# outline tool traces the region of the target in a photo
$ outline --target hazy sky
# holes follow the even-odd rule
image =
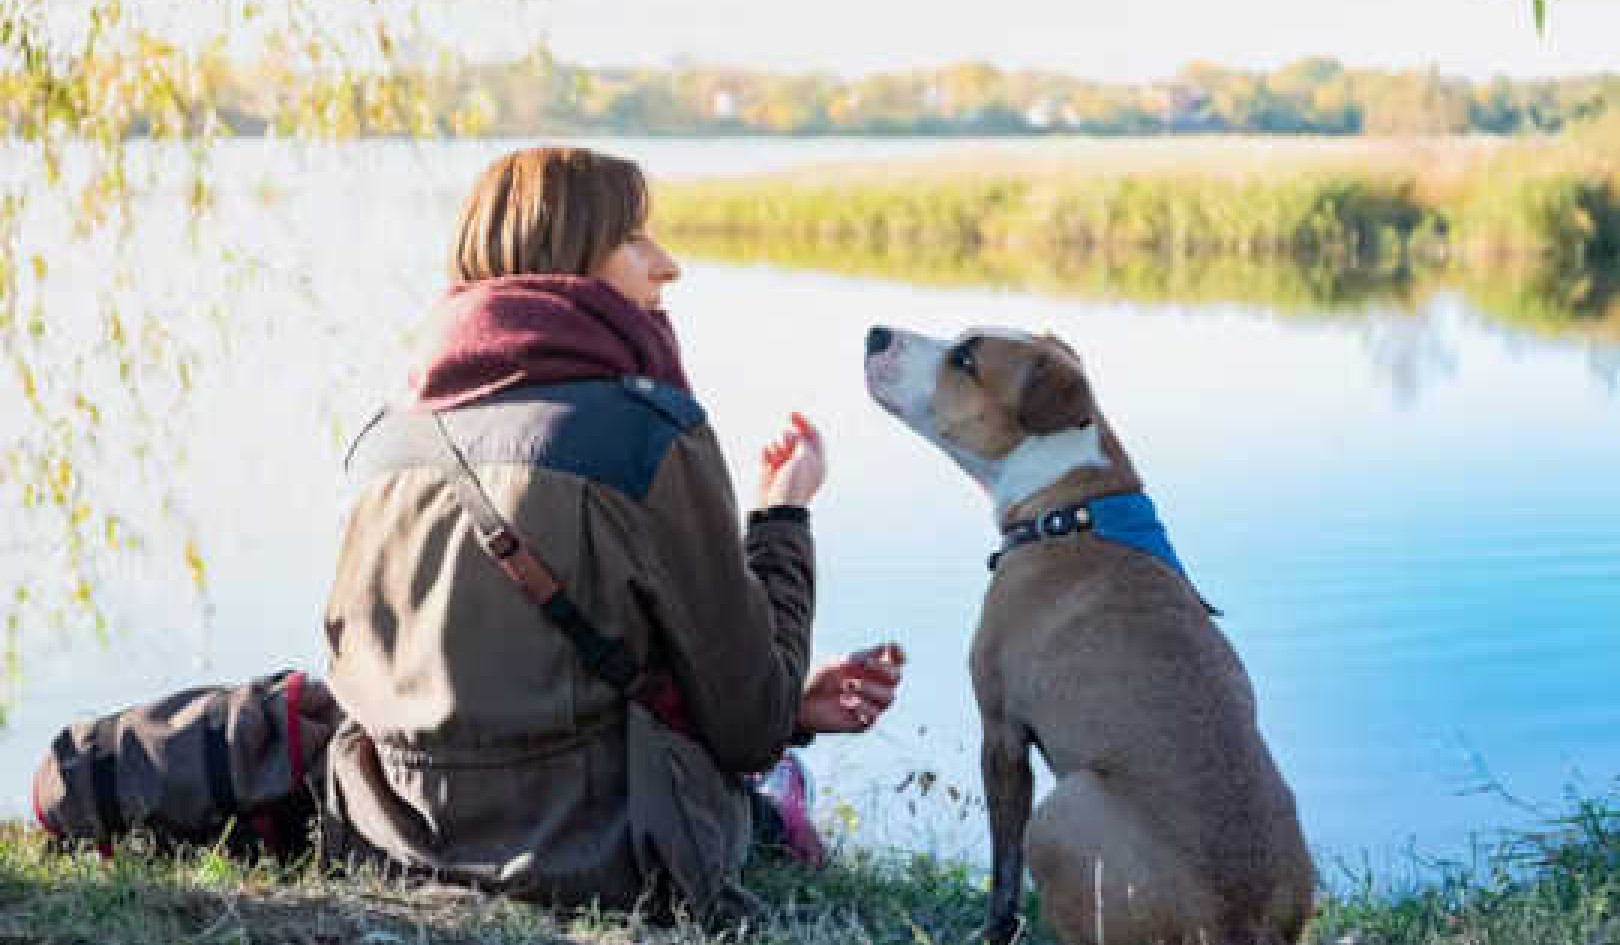
[[[543,0],[536,17],[560,60],[590,64],[668,65],[679,58],[789,70],[825,69],[850,74],[976,59],[1007,67],[1044,67],[1101,79],[1128,81],[1166,77],[1195,57],[1244,67],[1270,67],[1310,54],[1332,55],[1352,65],[1401,67],[1436,63],[1445,71],[1480,77],[1500,73],[1521,76],[1620,70],[1620,0],[1549,0],[1548,31],[1538,38],[1531,22],[1530,0],[977,0],[605,0]]]

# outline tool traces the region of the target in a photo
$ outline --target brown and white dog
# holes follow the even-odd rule
[[[1297,941],[1311,910],[1315,874],[1297,819],[1295,803],[1257,728],[1253,690],[1240,660],[1177,564],[1100,536],[1079,511],[1080,527],[1010,547],[995,567],[971,650],[971,672],[983,724],[982,771],[992,839],[993,881],[984,935],[995,944],[1015,937],[1025,854],[1047,919],[1066,943],[1257,945]],[[946,341],[877,326],[868,334],[865,366],[869,390],[877,402],[952,458],[989,493],[1001,528],[1141,490],[1141,480],[1098,407],[1076,354],[1054,337],[983,328]],[[1032,812],[1031,745],[1040,750],[1058,782]]]

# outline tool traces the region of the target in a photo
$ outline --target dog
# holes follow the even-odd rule
[[[992,882],[983,936],[994,945],[1015,939],[1026,855],[1045,918],[1067,944],[1271,945],[1297,941],[1310,914],[1316,875],[1298,821],[1296,804],[1257,728],[1254,692],[1245,670],[1166,541],[1134,467],[1101,411],[1077,354],[1054,336],[979,328],[947,341],[877,325],[866,336],[867,389],[878,404],[944,452],[987,491],[1004,534],[971,648],[970,669],[983,726],[981,765],[992,843]],[[1031,746],[1039,750],[1056,778],[1055,788],[1032,809]]]

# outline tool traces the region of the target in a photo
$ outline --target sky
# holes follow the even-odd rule
[[[788,71],[827,70],[847,76],[979,59],[1004,68],[1041,67],[1101,80],[1136,82],[1168,77],[1194,58],[1244,68],[1271,68],[1307,55],[1329,55],[1355,66],[1402,68],[1437,64],[1442,71],[1479,78],[1500,74],[1520,77],[1620,70],[1620,0],[1549,0],[1547,35],[1536,35],[1529,0],[997,0],[969,3],[954,0],[541,0],[532,15],[558,59],[590,65],[668,65],[678,62],[743,65]]]

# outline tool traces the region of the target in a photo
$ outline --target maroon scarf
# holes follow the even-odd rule
[[[689,390],[671,324],[664,312],[643,310],[599,278],[552,274],[509,276],[454,284],[436,309],[444,332],[429,363],[411,377],[414,405],[420,409],[436,410],[460,406],[512,387],[637,375]]]

